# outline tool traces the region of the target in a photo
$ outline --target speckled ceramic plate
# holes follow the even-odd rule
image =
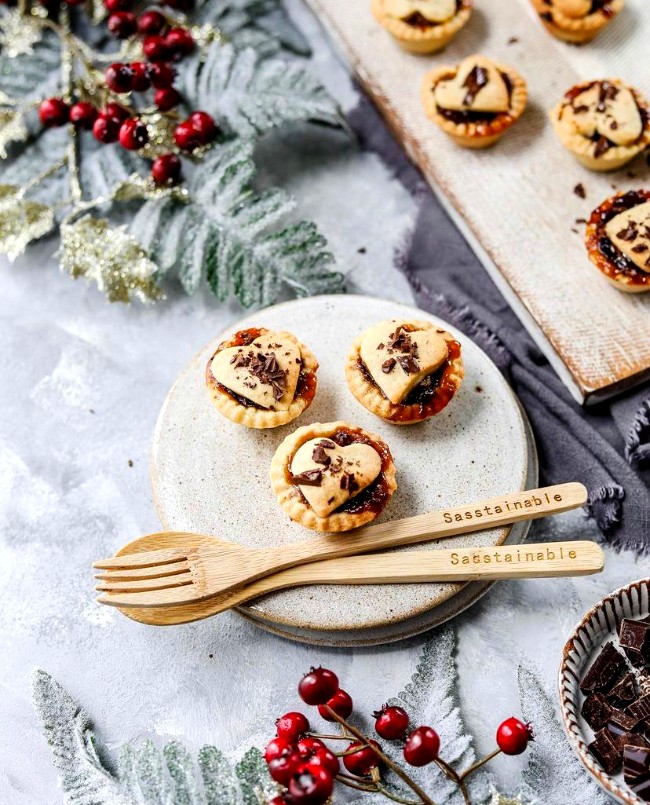
[[[220,334],[195,357],[170,390],[156,425],[152,455],[152,480],[157,511],[164,528],[206,533],[258,548],[304,539],[311,533],[285,518],[271,490],[267,471],[278,443],[293,429],[308,422],[346,420],[380,434],[391,447],[397,468],[398,489],[381,519],[396,519],[524,489],[536,475],[526,425],[516,398],[490,359],[474,344],[447,323],[420,310],[374,298],[346,295],[314,298],[282,304],[251,315],[229,328],[228,332],[252,326],[290,330],[311,347],[319,360],[318,389],[313,405],[296,422],[274,430],[253,431],[225,420],[212,406],[203,380],[206,362],[224,336]],[[343,367],[348,348],[356,336],[374,322],[393,317],[425,318],[455,334],[462,344],[466,378],[454,401],[434,419],[416,426],[398,427],[382,422],[359,405],[347,389]],[[347,632],[374,629],[391,631],[391,625],[419,618],[457,597],[468,585],[447,584],[371,585],[330,588],[321,585],[278,592],[259,599],[241,610],[258,623],[300,639],[312,634],[315,641],[337,632],[344,641]],[[508,537],[521,542],[526,530],[506,528],[445,540],[445,547],[503,543]],[[453,610],[462,609],[461,598],[450,605]]]
[[[644,618],[650,614],[650,579],[642,579],[617,590],[595,605],[585,616],[572,633],[564,649],[559,677],[560,703],[564,726],[570,741],[585,767],[600,785],[614,800],[625,805],[643,805],[643,800],[636,796],[624,782],[622,772],[612,775],[606,773],[588,750],[588,745],[593,739],[593,732],[580,713],[584,699],[579,687],[580,681],[598,652],[607,641],[613,641],[617,646],[618,629],[623,618]]]

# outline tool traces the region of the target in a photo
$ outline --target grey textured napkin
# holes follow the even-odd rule
[[[419,306],[450,321],[481,346],[505,374],[525,408],[533,428],[539,452],[541,483],[552,483],[580,480],[589,488],[588,514],[594,517],[607,542],[617,548],[629,548],[641,555],[650,551],[650,388],[648,384],[614,400],[584,409],[575,402],[436,199],[418,170],[409,162],[370,102],[364,98],[349,117],[363,147],[376,151],[405,186],[419,199],[419,210],[414,229],[395,259],[412,284]]]

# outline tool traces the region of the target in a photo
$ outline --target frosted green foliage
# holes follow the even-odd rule
[[[530,746],[530,759],[523,773],[524,784],[522,790],[525,798],[548,805],[607,805],[611,800],[590,777],[573,750],[559,721],[554,704],[546,693],[536,675],[526,668],[520,667],[518,677],[522,710],[525,718],[533,724],[536,740]]]
[[[172,199],[158,199],[145,202],[133,220],[131,230],[145,250],[154,255],[162,274],[176,274],[186,292],[194,293],[204,278],[215,296],[222,302],[234,295],[244,306],[272,304],[278,297],[284,285],[289,286],[297,296],[343,291],[343,278],[331,269],[333,258],[325,249],[325,242],[312,223],[303,222],[282,228],[277,226],[294,205],[283,191],[275,189],[256,194],[250,187],[255,171],[252,159],[253,143],[237,140],[211,150],[202,164],[187,181],[190,203],[181,203]]]
[[[195,55],[183,75],[184,83],[184,94],[195,99],[198,107],[211,113],[221,125],[243,136],[253,136],[290,122],[310,120],[333,125],[342,125],[342,116],[335,102],[318,81],[298,63],[275,58],[265,58],[253,48],[237,49],[230,44],[210,49],[204,61]]]

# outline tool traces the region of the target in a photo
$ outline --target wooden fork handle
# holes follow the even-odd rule
[[[367,526],[344,534],[323,535],[283,546],[275,554],[278,568],[328,558],[338,558],[430,541],[533,519],[567,511],[584,505],[587,500],[587,490],[581,483],[568,483],[509,494],[458,507],[444,509],[400,520]]]

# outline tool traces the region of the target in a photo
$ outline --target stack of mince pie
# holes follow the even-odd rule
[[[270,471],[272,488],[281,506],[291,519],[310,529],[332,532],[347,531],[377,519],[396,489],[396,470],[390,450],[382,438],[346,421],[329,423],[314,423],[297,429],[283,440],[273,458]],[[365,408],[388,423],[404,425],[417,423],[435,416],[452,401],[463,379],[461,347],[451,334],[425,321],[391,320],[376,324],[354,341],[344,367],[349,390]],[[276,428],[297,418],[310,406],[316,393],[318,363],[312,352],[291,333],[251,328],[237,332],[219,345],[206,366],[206,383],[213,403],[219,412],[237,424],[258,429]]]

